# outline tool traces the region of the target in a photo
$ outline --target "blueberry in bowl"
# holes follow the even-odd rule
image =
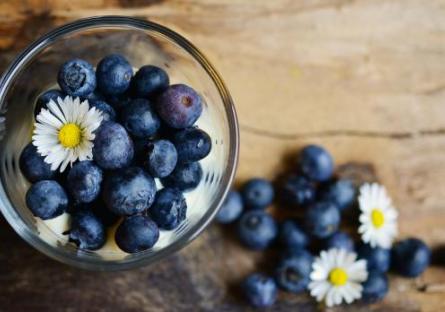
[[[185,38],[158,24],[126,17],[91,17],[65,25],[38,39],[19,55],[0,83],[0,120],[7,122],[0,143],[0,209],[7,220],[22,237],[41,252],[64,263],[91,270],[116,270],[132,268],[152,263],[182,248],[204,230],[218,211],[233,180],[238,156],[238,125],[231,98],[221,79],[206,58]],[[184,131],[184,142],[173,142],[174,133]],[[173,190],[156,201],[155,194],[164,188]],[[136,47],[127,42],[139,42]]]

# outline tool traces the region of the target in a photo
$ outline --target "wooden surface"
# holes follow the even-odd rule
[[[338,164],[349,164],[343,171],[375,176],[387,186],[400,212],[400,238],[415,234],[434,247],[437,263],[416,281],[391,276],[391,292],[383,303],[371,306],[355,305],[337,310],[360,311],[445,311],[445,261],[441,252],[445,240],[445,0],[281,0],[267,1],[230,0],[183,1],[139,0],[1,0],[0,5],[0,68],[4,69],[14,56],[32,40],[56,26],[81,17],[105,14],[128,15],[152,19],[182,33],[204,51],[225,79],[235,101],[241,125],[241,155],[237,182],[256,175],[272,178],[283,169],[284,160],[306,143],[321,143],[332,151]],[[267,269],[274,256],[245,251],[224,229],[214,225],[183,251],[156,265],[131,272],[97,273],[80,271],[52,261],[25,244],[1,218],[0,225],[0,311],[247,311],[235,284],[247,273],[262,267]],[[306,295],[280,294],[280,299],[273,311],[312,311],[318,308]]]

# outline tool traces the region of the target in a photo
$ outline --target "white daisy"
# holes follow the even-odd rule
[[[367,279],[368,274],[365,260],[357,260],[357,254],[346,250],[333,248],[327,251],[322,251],[319,256],[314,261],[312,265],[312,271],[310,275],[311,282],[309,284],[310,293],[319,302],[324,300],[328,307],[341,304],[344,301],[349,304],[355,300],[361,298],[363,288],[361,284]]]
[[[388,196],[384,187],[376,183],[370,184],[367,183],[361,186],[358,199],[361,212],[359,219],[361,224],[358,230],[362,237],[362,239],[365,243],[369,243],[373,247],[390,248],[394,239],[397,234],[397,212],[392,205],[391,200]]]
[[[64,171],[69,163],[71,165],[78,160],[88,160],[92,159],[92,155],[93,141],[95,137],[94,132],[100,125],[102,121],[102,113],[94,107],[91,109],[87,100],[80,102],[80,99],[68,96],[65,99],[57,98],[57,105],[52,99],[47,105],[49,109],[42,109],[36,118],[35,128],[32,136],[33,144],[37,147],[37,151],[43,156],[46,163],[51,164],[51,170],[55,170],[60,167],[60,172]]]

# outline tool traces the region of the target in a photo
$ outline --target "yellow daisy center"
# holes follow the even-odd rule
[[[74,148],[79,145],[81,140],[82,132],[79,126],[73,123],[68,123],[63,126],[60,130],[58,136],[60,142],[63,147],[68,148]]]
[[[385,219],[384,215],[380,209],[376,209],[376,208],[372,210],[371,215],[371,221],[375,228],[379,228],[382,227],[385,221]]]
[[[337,268],[332,269],[329,274],[329,282],[335,286],[342,286],[346,283],[348,279],[348,275],[344,269],[340,268],[337,267]]]

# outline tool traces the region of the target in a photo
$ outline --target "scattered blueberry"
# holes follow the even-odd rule
[[[68,174],[67,179],[67,188],[69,192],[76,201],[84,203],[88,203],[94,201],[98,196],[101,190],[101,185],[103,177],[102,174],[102,170],[91,161],[81,161],[74,164]]]
[[[308,208],[305,215],[305,222],[306,228],[309,233],[315,237],[320,238],[326,238],[336,232],[338,229],[340,221],[340,214],[338,208],[331,202],[322,201],[315,203]]]
[[[343,180],[338,180],[328,185],[325,190],[323,190],[321,197],[325,200],[334,202],[341,211],[348,208],[353,204],[356,197],[356,191],[353,183],[349,180],[341,179]]]
[[[138,167],[131,167],[110,173],[104,180],[103,193],[104,200],[108,208],[114,213],[118,215],[130,215],[142,212],[148,209],[152,204],[154,200],[156,192],[156,187],[154,179],[140,168]]]
[[[43,180],[50,180],[54,178],[57,172],[51,170],[51,165],[45,162],[43,157],[37,152],[37,148],[30,142],[23,150],[20,156],[19,163],[21,171],[28,181],[32,183]]]
[[[109,121],[111,122],[103,122],[100,127],[96,131],[96,136],[94,140],[93,155],[95,161],[102,169],[117,169],[127,167],[132,161],[134,154],[133,142],[124,128],[120,124]]]
[[[200,116],[202,112],[202,102],[201,98],[197,92],[191,88],[183,84],[177,84],[169,87],[158,97],[156,105],[160,117],[171,127],[180,129],[192,126]]]
[[[367,267],[368,271],[373,271],[386,272],[389,270],[391,261],[391,250],[378,247],[373,248],[369,244],[365,244],[361,243],[357,249],[358,257],[361,259],[365,259],[367,262]]]
[[[422,241],[416,238],[409,238],[396,243],[397,244],[393,245],[392,252],[392,263],[394,268],[397,272],[403,276],[410,277],[416,277],[423,273],[430,263],[431,251],[427,245]]]
[[[175,147],[170,141],[166,140],[158,140],[152,142],[148,144],[146,148],[147,152],[144,162],[144,168],[151,174],[155,177],[163,178],[166,177],[172,173],[176,166],[178,158],[177,152]]]
[[[268,307],[274,304],[277,298],[278,292],[277,287],[273,279],[262,274],[256,273],[247,277],[242,284],[242,288],[245,295],[250,304],[256,307]]]
[[[187,206],[185,199],[181,192],[175,189],[169,188],[164,188],[157,193],[155,200],[149,211],[150,216],[157,225],[162,229],[168,230],[172,230],[179,226],[180,223],[185,220],[186,216]]]
[[[285,204],[291,205],[304,206],[313,202],[315,198],[316,192],[313,183],[303,176],[292,175],[285,180],[282,187],[283,200],[285,201]]]
[[[257,178],[253,178],[245,183],[242,189],[242,195],[245,206],[250,209],[263,209],[270,205],[274,198],[274,189],[271,183],[265,179]]]
[[[309,237],[299,225],[293,220],[286,220],[280,225],[279,238],[279,242],[284,246],[291,249],[298,249],[305,248],[309,243]]]
[[[148,216],[136,215],[125,218],[123,222],[118,227],[115,234],[115,239],[119,248],[128,253],[134,253],[143,251],[153,247],[159,238],[159,230],[157,225]]]
[[[50,180],[44,180],[36,183],[31,186],[26,195],[26,202],[29,209],[30,209],[34,216],[41,218],[42,220],[46,220],[54,218],[64,213],[68,206],[68,197],[64,190],[56,181]]]
[[[83,97],[88,95],[93,92],[96,87],[96,75],[93,66],[89,63],[83,60],[79,59],[74,59],[64,63],[61,67],[58,74],[58,81],[59,85],[64,92],[69,95],[76,97]]]
[[[158,94],[166,89],[169,85],[169,78],[166,72],[162,69],[158,67],[150,65],[146,65],[139,68],[139,69],[134,76],[131,82],[131,86],[133,93],[136,97],[147,98]]]
[[[243,211],[243,204],[241,196],[237,191],[232,190],[228,193],[226,198],[216,216],[216,221],[222,224],[227,224],[233,222],[238,219]]]
[[[154,135],[158,130],[160,126],[160,120],[154,109],[149,101],[145,99],[134,99],[127,105],[123,107],[121,115],[122,125],[126,128],[129,133],[135,137],[140,138],[149,137]]]
[[[384,273],[376,271],[369,271],[367,280],[362,284],[363,288],[362,295],[362,300],[367,303],[374,303],[383,299],[387,295],[389,288],[388,278]]]
[[[210,152],[212,145],[211,138],[207,133],[200,129],[192,127],[177,132],[173,138],[173,142],[177,150],[178,154],[178,158],[180,162],[191,162],[200,160],[206,157]]]
[[[277,224],[276,223],[272,216],[261,210],[251,210],[242,215],[239,221],[238,228],[238,234],[241,241],[244,245],[252,249],[257,250],[265,249],[267,247],[272,243],[277,236],[278,232]]]
[[[57,98],[65,99],[65,95],[62,91],[55,89],[50,89],[39,96],[34,110],[34,115],[35,117],[40,113],[42,108],[48,109],[47,104],[52,100],[57,103]]]
[[[182,191],[190,191],[198,186],[202,178],[203,173],[201,165],[197,162],[191,162],[193,163],[178,164],[174,170],[170,175],[166,177],[161,180],[163,185],[169,187],[176,188]]]
[[[126,58],[119,54],[112,54],[105,57],[100,61],[98,65],[96,74],[98,87],[103,94],[109,95],[122,94],[129,88],[131,79],[133,75],[133,70],[130,64],[126,59]]]
[[[111,106],[107,103],[105,101],[99,100],[91,100],[90,102],[89,100],[90,107],[94,107],[100,111],[102,112],[103,121],[115,121],[116,117],[116,113],[112,106]]]
[[[315,145],[307,145],[301,152],[299,160],[300,169],[307,177],[314,181],[323,182],[328,180],[332,176],[334,168],[334,163],[331,155],[323,148],[319,146]]]
[[[275,280],[278,286],[282,289],[289,292],[296,293],[300,293],[305,291],[310,281],[310,275],[312,268],[313,257],[310,253],[303,249],[301,249],[293,252],[291,255],[284,258],[280,261],[275,270]]]
[[[350,235],[346,233],[340,231],[330,236],[325,240],[324,245],[325,249],[328,250],[334,248],[340,249],[344,249],[348,251],[354,251],[354,242]]]
[[[69,232],[69,240],[75,243],[80,249],[89,250],[96,250],[100,248],[105,244],[106,240],[106,233],[104,225],[101,221],[92,211],[82,210],[75,213],[72,218],[71,224],[71,228]]]

